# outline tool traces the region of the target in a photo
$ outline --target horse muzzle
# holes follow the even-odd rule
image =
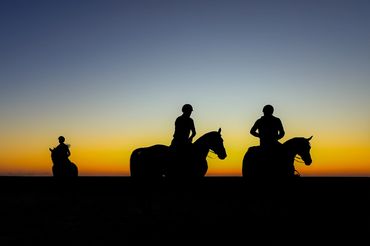
[[[218,157],[219,159],[224,160],[227,156],[227,154],[225,153],[221,153],[223,154],[219,154]]]
[[[306,160],[304,160],[305,165],[307,165],[307,166],[312,164],[312,159],[310,158]]]

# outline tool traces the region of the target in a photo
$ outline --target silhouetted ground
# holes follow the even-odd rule
[[[130,177],[83,177],[63,182],[52,177],[0,177],[1,196],[0,201],[0,245],[38,245],[42,243],[46,245],[144,245],[144,243],[161,244],[198,244],[209,245],[215,243],[229,245],[370,245],[370,178],[342,178],[306,177],[282,183],[276,181],[267,183],[245,180],[240,177],[207,177],[201,181],[185,184],[175,184],[162,181],[158,183],[145,185],[143,189],[138,188]]]

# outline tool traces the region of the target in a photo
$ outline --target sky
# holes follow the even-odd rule
[[[195,139],[210,131],[221,129],[228,157],[221,161],[213,154],[209,155],[207,176],[240,176],[243,156],[249,147],[258,145],[260,141],[249,133],[251,127],[262,114],[263,105],[270,104],[274,106],[274,115],[282,120],[286,134],[281,142],[294,137],[313,137],[311,141],[312,166],[296,163],[296,169],[304,176],[370,176],[370,2],[358,0],[289,1],[181,0],[164,1],[158,0],[112,1],[55,0],[41,1],[4,0],[0,2],[0,175],[52,176],[49,148],[57,146],[59,136],[63,135],[70,146],[71,159],[78,167],[80,176],[129,176],[129,156],[135,148],[159,144],[170,145],[175,119],[180,115],[182,104],[190,103],[194,109],[192,116],[197,132]]]

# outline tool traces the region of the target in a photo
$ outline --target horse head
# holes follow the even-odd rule
[[[298,147],[297,153],[302,159],[306,166],[311,165],[312,161],[311,155],[310,152],[311,147],[310,142],[313,136],[312,136],[308,138],[301,138],[302,140]]]
[[[216,155],[217,153],[218,158],[222,160],[226,158],[227,156],[226,151],[224,146],[223,141],[221,134],[221,129],[220,127],[218,131],[210,132],[209,135],[209,142],[208,140],[209,145],[209,149],[213,151]]]

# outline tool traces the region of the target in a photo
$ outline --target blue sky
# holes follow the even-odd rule
[[[0,97],[2,121],[0,132],[4,139],[1,148],[12,154],[24,144],[23,139],[40,139],[39,148],[52,143],[62,132],[81,149],[85,143],[94,140],[109,152],[112,143],[125,142],[118,147],[131,150],[137,145],[154,143],[160,141],[169,143],[172,137],[173,123],[184,103],[191,103],[195,109],[193,115],[199,134],[222,127],[234,154],[230,161],[237,163],[247,147],[257,143],[249,134],[249,128],[261,114],[262,107],[268,103],[273,104],[286,126],[287,138],[297,135],[317,135],[319,160],[330,169],[333,161],[323,153],[343,139],[348,143],[340,148],[367,148],[366,142],[370,139],[370,101],[368,97],[370,90],[370,26],[370,1],[137,1],[1,1],[0,6],[0,28],[2,35],[0,42]],[[0,161],[10,163],[21,162],[3,152]],[[44,162],[42,151],[34,149],[38,154],[29,156]],[[369,156],[362,151],[361,163],[370,163]]]

